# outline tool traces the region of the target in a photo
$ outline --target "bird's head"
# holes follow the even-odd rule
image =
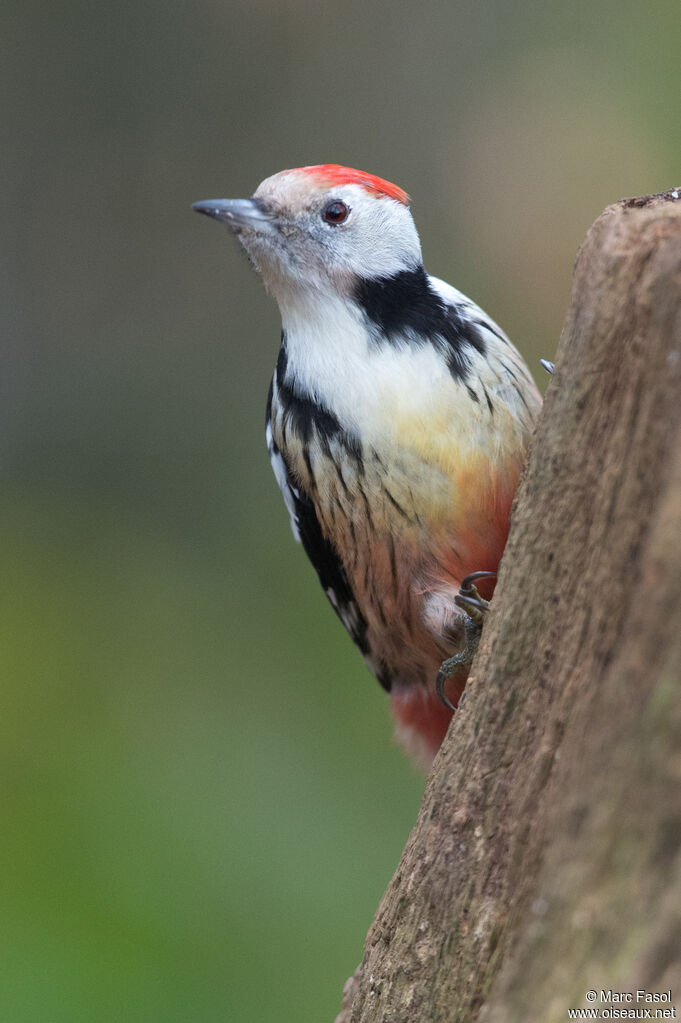
[[[350,294],[358,279],[384,278],[421,265],[421,251],[418,235],[408,207],[409,198],[403,190],[381,178],[339,165],[318,165],[283,171],[264,180],[250,199],[222,199],[197,202],[193,209],[227,223],[240,240],[268,288],[280,301],[297,291],[332,291],[336,294]]]

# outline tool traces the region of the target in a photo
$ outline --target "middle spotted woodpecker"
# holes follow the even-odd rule
[[[471,618],[479,617],[493,591],[493,579],[482,578],[479,594],[467,577],[478,571],[488,578],[495,573],[506,542],[512,500],[541,401],[525,362],[503,332],[478,306],[454,288],[426,273],[406,192],[381,178],[334,164],[286,170],[264,180],[250,199],[200,201],[194,208],[230,225],[280,307],[283,330],[267,407],[267,440],[273,468],[290,514],[293,532],[311,559],[328,598],[379,682],[390,692],[398,739],[421,763],[429,764],[439,747],[466,682]],[[437,696],[436,677],[444,659],[450,659],[438,678],[445,700]]]

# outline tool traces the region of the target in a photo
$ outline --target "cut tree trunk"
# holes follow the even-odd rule
[[[339,1023],[471,1023],[551,1023],[568,1019],[568,1009],[585,1007],[586,991],[602,992],[671,991],[681,1011],[681,190],[609,206],[591,228],[576,260],[572,298],[528,469],[514,504],[512,527],[494,599],[463,701],[429,777],[419,817],[367,937],[364,959],[345,989]]]

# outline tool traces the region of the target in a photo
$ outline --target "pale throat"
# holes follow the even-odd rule
[[[376,389],[368,378],[368,361],[371,357],[371,341],[361,309],[352,301],[331,291],[293,289],[277,295],[288,359],[288,381],[299,390],[309,395],[336,414],[355,419],[361,405],[369,399],[370,392]]]

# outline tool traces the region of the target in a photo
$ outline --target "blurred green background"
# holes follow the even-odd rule
[[[313,572],[294,543],[263,446],[264,403],[279,338],[278,314],[228,232],[190,212],[194,199],[249,195],[262,178],[286,166],[341,162],[391,178],[410,191],[429,269],[473,296],[504,325],[536,369],[538,357],[553,355],[568,297],[573,257],[588,225],[607,202],[680,184],[679,0],[647,6],[627,0],[545,3],[347,2],[326,6],[298,0],[46,4],[6,0],[2,7],[3,337],[0,385],[2,778],[0,1020],[15,1023],[98,1021],[313,1021],[334,1019],[344,981],[361,957],[364,935],[416,815],[423,781],[392,743],[387,702],[324,600]]]

